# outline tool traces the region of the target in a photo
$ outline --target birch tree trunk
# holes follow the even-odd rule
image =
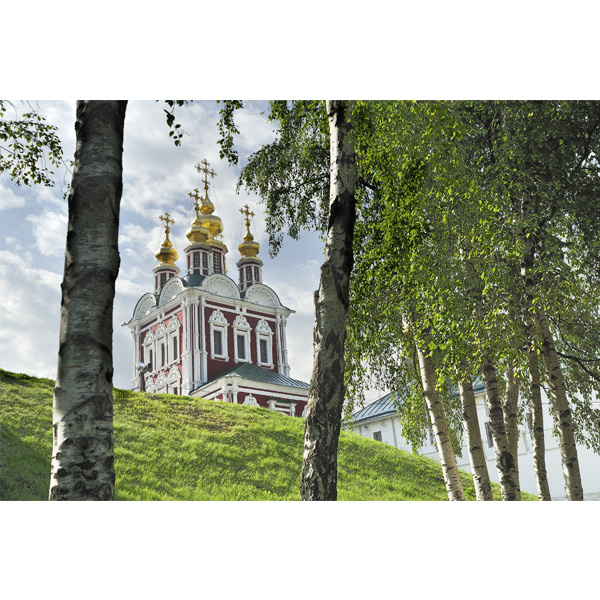
[[[69,216],[62,295],[60,337],[57,374],[53,405],[53,449],[49,500],[109,500],[113,498],[115,477],[113,451],[112,340],[115,281],[119,270],[118,236],[119,212],[122,189],[122,162],[123,136],[126,101],[79,101],[77,105],[75,162],[69,201]]]
[[[531,343],[528,354],[528,359],[531,403],[532,417],[532,448],[534,468],[538,493],[538,497],[540,501],[550,501],[551,498],[547,476],[545,457],[545,444],[542,405],[539,365],[537,353],[535,346]]]
[[[507,370],[507,379],[505,395],[503,406],[503,414],[506,431],[508,448],[513,458],[514,464],[514,480],[516,488],[517,500],[521,500],[520,486],[518,464],[518,443],[519,439],[518,422],[518,410],[519,382],[516,376],[514,368],[514,362],[510,359]]]
[[[427,406],[436,442],[437,449],[439,454],[445,483],[448,494],[450,500],[465,500],[465,495],[457,466],[448,431],[447,424],[437,388],[437,380],[433,360],[416,344],[423,387],[423,393]]]
[[[515,464],[508,443],[501,400],[496,375],[496,370],[490,357],[485,356],[482,365],[482,373],[486,391],[486,396],[489,412],[490,423],[494,445],[496,461],[499,477],[502,499],[506,501],[514,501],[520,498],[515,480]]]
[[[542,308],[536,308],[535,316],[542,339],[541,353],[543,357],[556,425],[559,436],[559,442],[565,487],[567,500],[583,501],[583,492],[576,444],[573,429],[571,411],[568,399],[562,371],[554,343],[554,339],[549,327],[547,318]]]
[[[477,412],[475,396],[471,378],[468,377],[459,382],[463,418],[465,423],[467,436],[467,442],[471,467],[477,500],[480,501],[493,501],[493,497],[486,460],[483,448],[480,426]]]
[[[349,298],[349,285],[353,262],[353,237],[355,217],[355,204],[354,189],[357,176],[352,131],[352,103],[343,101],[327,101],[330,133],[330,194],[329,217],[325,251],[325,261],[322,267],[319,289],[315,294],[315,313],[313,371],[310,384],[305,431],[301,486],[301,500],[337,500],[337,453],[345,391],[344,380],[344,349]]]
[[[520,235],[523,246],[523,256],[521,266],[521,275],[528,304],[534,312],[534,317],[541,340],[541,353],[543,358],[550,398],[556,426],[559,436],[559,443],[565,488],[567,500],[583,501],[583,492],[576,444],[573,429],[571,411],[567,395],[560,362],[557,354],[553,336],[545,313],[542,307],[536,302],[535,293],[536,282],[534,272],[534,262],[535,250],[531,235],[525,235],[524,231]],[[521,209],[522,215],[526,223],[530,213],[529,198],[526,194],[522,200]]]

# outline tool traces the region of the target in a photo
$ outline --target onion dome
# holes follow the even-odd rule
[[[218,216],[213,214],[215,207],[208,197],[208,182],[207,178],[209,174],[213,177],[217,174],[213,171],[208,169],[209,163],[205,160],[201,161],[202,167],[199,163],[196,167],[197,170],[204,173],[204,186],[205,194],[199,209],[201,215],[198,219],[202,226],[208,229],[210,238],[214,238],[223,231],[223,225],[221,220]]]
[[[201,206],[198,204],[199,196],[198,189],[196,188],[193,193],[187,194],[195,200],[195,219],[192,223],[189,230],[186,232],[186,236],[191,243],[205,243],[210,234],[209,229],[202,224]]]
[[[172,247],[172,244],[169,238],[170,229],[169,224],[175,224],[175,220],[171,219],[169,214],[167,211],[163,217],[161,214],[160,219],[165,222],[165,231],[166,237],[159,251],[154,255],[161,264],[174,266],[178,258],[178,254],[175,248]]]
[[[244,209],[240,209],[240,212],[245,215],[246,219],[245,225],[247,230],[242,243],[237,247],[243,258],[253,258],[257,256],[260,248],[259,243],[255,241],[250,231],[250,216],[254,216],[254,213],[249,211],[248,205],[246,204]]]

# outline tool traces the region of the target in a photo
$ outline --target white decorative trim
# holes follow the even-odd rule
[[[184,286],[182,280],[178,277],[173,277],[168,279],[164,286],[163,286],[159,296],[158,306],[162,306],[177,296],[184,291]]]
[[[151,312],[156,308],[156,297],[152,293],[148,293],[141,297],[136,306],[134,312],[133,319],[139,319],[145,316]]]
[[[202,283],[200,287],[210,293],[216,295],[236,299],[240,299],[240,292],[238,287],[233,280],[226,276],[221,274],[214,274],[208,276]]]
[[[209,323],[217,326],[226,327],[230,324],[219,309],[215,309],[209,318]]]
[[[170,319],[170,320],[167,327],[167,331],[170,333],[174,331],[178,331],[181,326],[180,322],[179,321],[175,315]]]
[[[265,285],[260,283],[256,283],[248,288],[244,299],[249,302],[263,306],[272,307],[283,307],[277,295],[272,289]]]
[[[273,332],[266,321],[264,319],[260,319],[255,330],[256,336],[257,365],[272,368],[274,367],[273,360],[272,340]],[[265,342],[267,351],[267,360],[266,362],[262,360],[260,345],[262,340]]]
[[[233,324],[233,328],[240,329],[250,331],[251,329],[250,325],[249,324],[244,316],[240,314],[236,318]]]
[[[240,314],[236,318],[233,324],[234,330],[234,363],[243,362],[251,362],[250,337],[251,328],[245,317]],[[243,358],[239,356],[238,341],[238,336],[242,336],[244,341],[244,356]]]
[[[259,405],[257,399],[251,394],[247,396],[242,404],[244,405],[251,406],[259,407]]]
[[[208,320],[210,328],[210,339],[211,359],[219,358],[228,360],[227,328],[229,324],[221,311],[217,309],[215,309]],[[214,332],[220,332],[221,336],[222,354],[215,354],[214,341]]]

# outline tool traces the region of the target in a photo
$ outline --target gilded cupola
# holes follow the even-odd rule
[[[161,221],[163,221],[165,225],[165,240],[159,250],[155,255],[160,264],[174,266],[178,258],[178,254],[176,250],[173,246],[169,238],[169,234],[171,230],[169,225],[175,224],[175,220],[171,219],[169,214],[167,211],[164,216],[160,216]]]
[[[255,239],[250,232],[250,216],[254,217],[254,213],[249,211],[247,203],[244,208],[239,210],[245,217],[246,233],[241,244],[237,247],[242,257],[247,258],[253,258],[257,256],[260,248],[259,243],[253,240]]]

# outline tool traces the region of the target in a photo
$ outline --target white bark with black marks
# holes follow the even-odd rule
[[[503,414],[507,438],[508,448],[513,458],[514,464],[514,479],[516,488],[517,500],[521,500],[521,496],[518,463],[518,443],[519,439],[518,418],[518,412],[519,382],[515,372],[513,360],[509,360],[507,371],[507,377],[505,395],[503,405]]]
[[[540,501],[550,501],[551,497],[547,475],[545,456],[545,444],[541,390],[538,355],[535,346],[532,344],[529,349],[528,354],[528,358],[532,423],[531,421],[532,437],[532,449],[534,468],[538,493],[538,497]]]
[[[53,405],[53,449],[49,500],[111,500],[114,496],[113,411],[112,383],[113,373],[112,351],[114,284],[119,270],[118,236],[119,213],[122,190],[122,166],[123,136],[126,101],[79,101],[77,105],[75,162],[69,204],[69,215],[62,297],[59,354]]]
[[[344,349],[349,298],[349,285],[353,262],[353,237],[355,217],[355,202],[354,191],[357,176],[354,149],[352,119],[353,103],[342,101],[327,101],[330,133],[330,193],[329,216],[325,253],[325,261],[322,267],[319,289],[315,294],[315,313],[313,369],[309,392],[305,431],[301,486],[301,500],[337,500],[337,453],[345,391],[344,380]]]
[[[541,351],[546,372],[546,378],[557,430],[558,434],[566,496],[567,500],[583,501],[583,493],[578,456],[572,422],[571,410],[567,396],[562,370],[546,315],[540,307],[535,310],[535,317],[542,340]]]
[[[459,381],[459,388],[461,400],[463,419],[465,424],[468,450],[476,495],[478,501],[493,501],[493,495],[482,441],[479,421],[477,413],[476,401],[471,378],[469,377]]]
[[[441,463],[444,480],[448,495],[450,500],[465,500],[465,496],[449,434],[444,412],[437,388],[437,380],[433,360],[421,349],[420,345],[416,344],[423,388],[423,394],[427,407]]]
[[[501,490],[502,499],[506,501],[520,500],[521,496],[515,480],[515,462],[508,443],[501,399],[497,381],[496,370],[490,357],[483,358],[482,373],[486,391],[486,399],[488,407],[490,423],[494,445],[496,462]]]

